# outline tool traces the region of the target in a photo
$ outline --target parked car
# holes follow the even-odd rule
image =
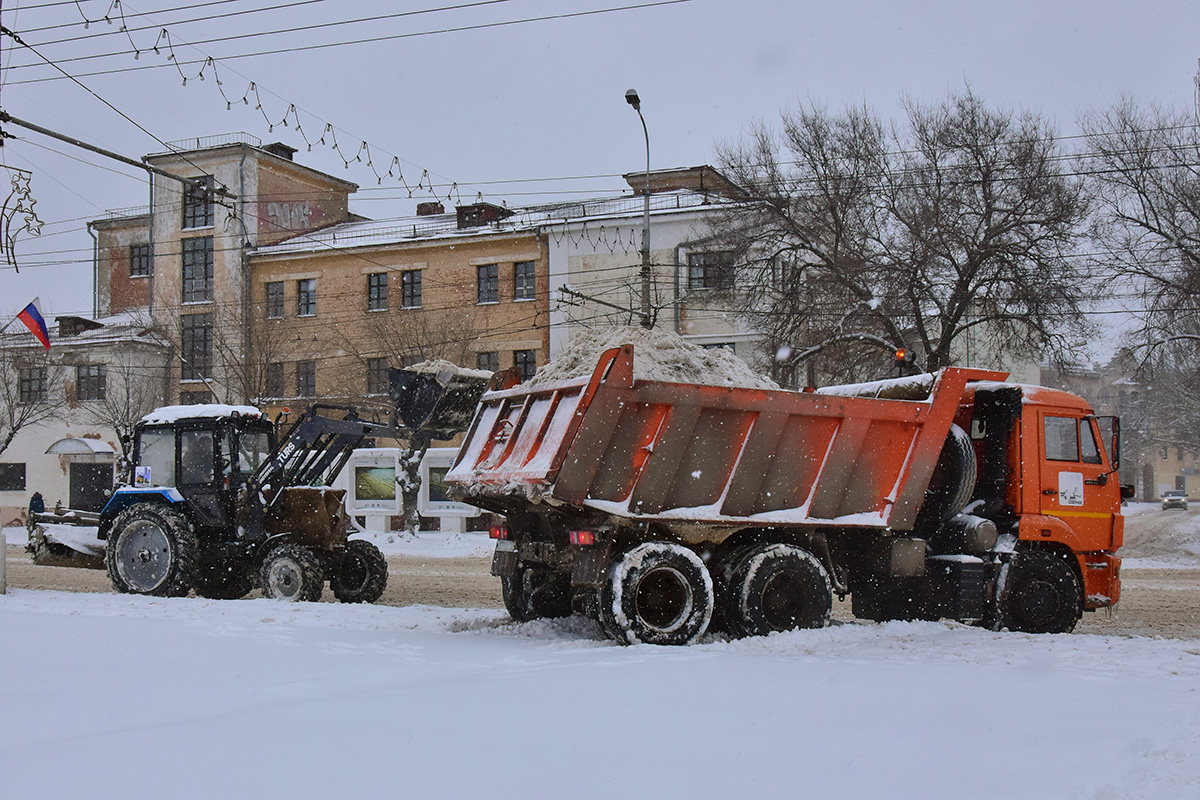
[[[1161,506],[1163,510],[1174,508],[1178,508],[1184,510],[1188,510],[1188,500],[1186,492],[1176,490],[1164,492],[1161,499]]]

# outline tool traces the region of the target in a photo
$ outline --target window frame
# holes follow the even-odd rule
[[[264,306],[266,319],[283,319],[285,312],[285,286],[283,281],[270,281],[265,283],[265,299]]]
[[[477,265],[477,305],[494,304],[499,302],[499,263],[490,263]]]
[[[493,372],[499,371],[499,351],[485,351],[477,353],[477,369],[486,370]]]
[[[514,302],[536,300],[536,265],[533,260],[515,262],[513,266]]]
[[[297,279],[297,317],[314,317],[317,313],[317,287],[316,278]]]
[[[47,370],[45,366],[31,366],[18,368],[18,403],[25,405],[42,402],[47,399]]]
[[[181,239],[181,301],[186,305],[213,301],[214,279],[214,239],[210,236],[200,236]]]
[[[153,276],[153,252],[152,245],[148,243],[130,245],[128,254],[129,260],[129,278],[147,278]]]
[[[214,194],[215,182],[213,176],[206,175],[191,179],[194,182],[184,183],[181,198],[181,227],[185,230],[189,230],[212,227],[215,221],[213,198]],[[202,185],[197,186],[196,181]]]
[[[213,361],[213,346],[214,342],[213,317],[212,313],[180,314],[180,358],[181,380],[204,380],[211,377]]]
[[[0,491],[27,491],[27,462],[0,462]]]
[[[316,360],[311,360],[296,361],[296,392],[295,397],[300,398],[316,397]]]
[[[687,290],[725,290],[732,289],[734,285],[733,257],[731,251],[703,251],[688,254],[687,273]]]
[[[280,362],[271,362],[266,365],[264,376],[264,395],[269,398],[280,398],[284,396],[284,365]]]
[[[388,395],[390,391],[390,363],[387,357],[367,358],[366,386],[368,395]]]
[[[76,399],[82,401],[101,401],[106,399],[106,380],[107,370],[104,364],[76,365]]]
[[[522,381],[530,380],[536,372],[537,368],[537,349],[513,350],[513,364],[518,370]]]
[[[406,270],[401,272],[401,304],[403,308],[422,308],[422,291],[423,279],[421,270]]]
[[[388,311],[388,272],[377,272],[367,274],[368,283],[367,290],[367,311]]]

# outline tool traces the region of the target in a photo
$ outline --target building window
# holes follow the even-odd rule
[[[481,352],[477,354],[477,368],[483,370],[494,372],[499,371],[499,353],[495,351],[489,352]]]
[[[296,367],[296,397],[316,397],[316,361],[299,361]]]
[[[182,259],[183,303],[211,301],[213,297],[213,237],[193,237],[182,240]]]
[[[284,315],[284,286],[283,282],[269,282],[265,284],[265,310],[266,318],[271,319],[281,319]]]
[[[534,261],[524,261],[514,263],[514,300],[531,300],[535,298]]]
[[[278,398],[283,396],[284,388],[283,367],[283,363],[269,363],[266,368],[265,379],[265,397]]]
[[[732,253],[726,252],[710,252],[708,253],[693,253],[688,255],[688,289],[732,289],[734,276]]]
[[[207,377],[211,374],[213,343],[213,318],[211,314],[192,314],[181,316],[181,378],[185,380],[199,380]]]
[[[535,350],[519,350],[514,352],[514,364],[518,370],[522,381],[527,380],[533,377],[537,368]]]
[[[26,463],[0,463],[0,491],[24,491],[26,488]]]
[[[212,403],[212,397],[211,392],[203,389],[198,391],[182,391],[180,395],[180,405],[194,405]]]
[[[27,404],[44,401],[47,393],[46,372],[46,367],[28,367],[19,369],[18,374],[18,398],[20,403]]]
[[[477,266],[478,283],[477,290],[477,302],[481,304],[498,302],[499,298],[498,291],[498,264],[488,264]]]
[[[422,304],[422,273],[418,269],[401,272],[402,304],[403,308],[419,308]]]
[[[129,271],[130,277],[149,277],[152,273],[152,267],[151,246],[147,244],[130,245],[129,252],[129,258],[130,264]]]
[[[381,395],[388,394],[390,389],[390,366],[387,357],[367,359],[367,393],[373,395]]]
[[[204,176],[184,185],[182,202],[183,214],[183,220],[182,227],[186,229],[212,226],[214,222],[213,209],[213,192],[214,182],[212,176]]]
[[[82,365],[76,367],[76,391],[77,399],[82,401],[89,400],[104,400],[106,396],[106,365]]]
[[[388,306],[388,277],[387,273],[373,273],[368,275],[368,310],[372,311],[387,310]]]
[[[316,313],[316,279],[306,279],[298,281],[298,295],[297,312],[299,316],[314,316]]]

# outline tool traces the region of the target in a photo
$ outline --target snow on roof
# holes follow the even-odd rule
[[[275,255],[387,244],[395,242],[467,237],[528,231],[548,226],[598,219],[635,216],[642,213],[644,201],[643,197],[626,195],[618,197],[552,204],[514,209],[512,216],[483,225],[459,229],[457,213],[451,213],[376,220],[346,222],[255,249],[255,255]],[[728,201],[714,200],[713,195],[685,190],[654,194],[651,199],[651,214],[677,213]]]
[[[756,373],[743,361],[726,348],[704,349],[688,342],[672,331],[661,329],[646,329],[639,326],[619,326],[590,330],[578,335],[560,355],[540,369],[526,385],[537,385],[590,375],[595,368],[600,354],[609,349],[632,343],[634,350],[634,379],[764,389],[779,389],[778,384]]]
[[[244,405],[210,404],[191,404],[160,407],[142,418],[141,422],[145,424],[168,424],[184,419],[220,419],[236,416],[245,416],[259,418],[266,417],[259,409]]]

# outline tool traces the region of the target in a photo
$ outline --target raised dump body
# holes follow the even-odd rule
[[[577,505],[629,520],[652,520],[677,529],[684,539],[713,539],[713,530],[698,532],[673,524],[703,522],[720,527],[753,525],[866,527],[910,530],[915,522],[968,381],[1003,380],[1005,373],[966,369],[943,370],[926,402],[633,380],[633,346],[606,351],[590,378],[526,389],[519,387],[487,394],[448,481],[465,486],[472,498],[487,497],[505,509],[524,508],[531,499]]]
[[[634,380],[632,345],[605,351],[590,376],[565,382],[500,387],[485,394],[447,482],[472,504],[504,515],[493,564],[511,614],[518,619],[588,612],[618,641],[672,643],[692,642],[712,624],[738,636],[826,624],[834,593],[852,596],[855,615],[872,619],[947,617],[1033,631],[1070,631],[1083,610],[1110,605],[1119,597],[1120,491],[1116,481],[1116,422],[1111,456],[1104,448],[1099,424],[1084,401],[1067,393],[1001,383],[1006,373],[956,368],[901,381],[801,392]]]

